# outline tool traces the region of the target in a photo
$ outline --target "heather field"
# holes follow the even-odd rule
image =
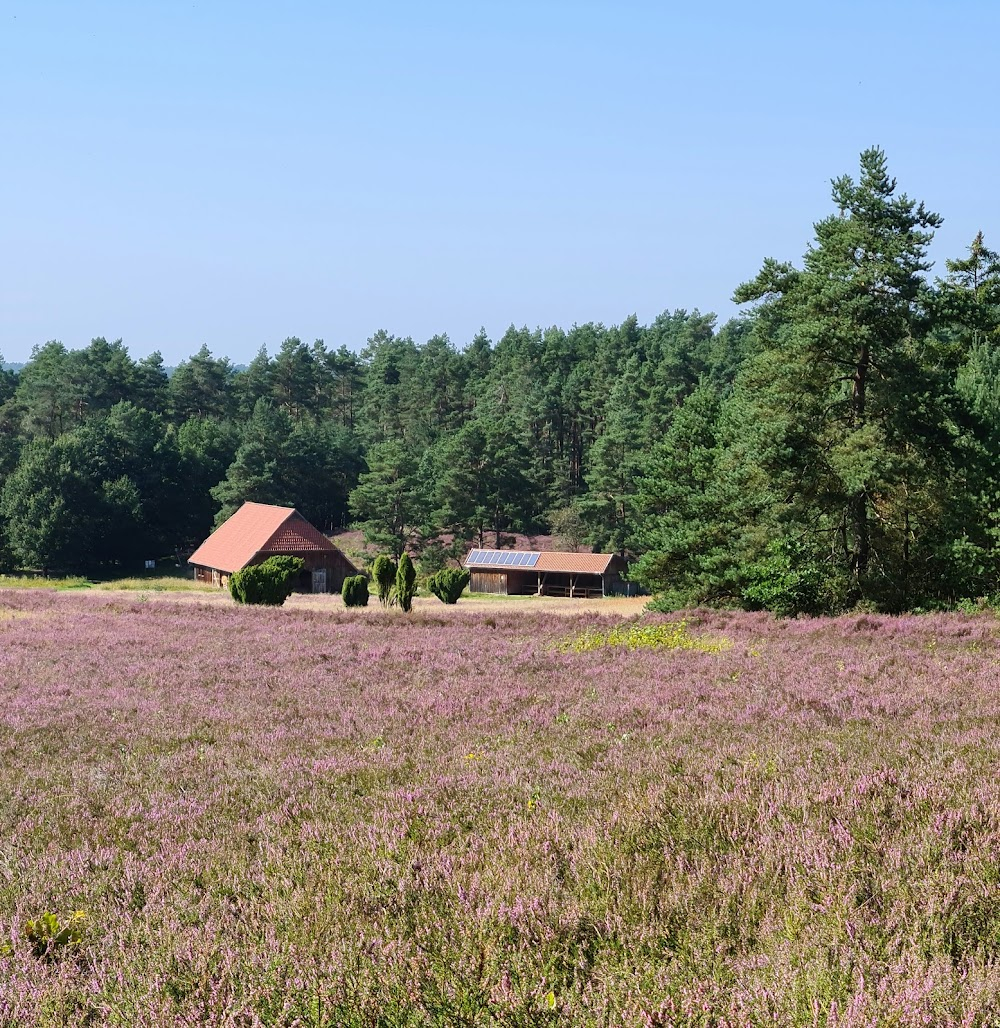
[[[637,630],[597,614],[423,607],[412,614],[295,607],[270,611],[97,592],[0,591],[0,1025],[292,1026],[517,1025],[758,1026],[993,1025],[1000,1023],[1000,674],[997,621],[989,615],[775,621],[763,615],[701,614],[679,631],[648,615]]]

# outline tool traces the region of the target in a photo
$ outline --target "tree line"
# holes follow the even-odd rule
[[[633,560],[633,577],[671,607],[696,603],[733,603],[788,613],[835,611],[861,604],[898,611],[998,593],[1000,498],[1000,259],[979,233],[964,256],[947,262],[945,278],[930,279],[927,249],[941,217],[897,190],[880,149],[861,154],[860,175],[833,180],[834,212],[819,222],[800,267],[770,260],[734,294],[746,313],[720,326],[713,315],[674,309],[641,326],[634,316],[612,327],[593,323],[541,330],[512,327],[495,343],[482,332],[461,349],[441,334],[421,344],[380,331],[358,352],[290,338],[240,369],[203,347],[168,375],[158,354],[134,361],[121,341],[95,340],[82,351],[47,342],[18,372],[0,375],[0,564],[85,570],[190,549],[245,500],[291,505],[327,532],[355,523],[371,544],[396,556],[411,552],[431,572],[470,544],[500,546],[511,532],[553,532],[566,543],[621,553]]]
[[[723,384],[732,377],[746,330],[737,322],[716,332],[713,316],[675,311],[641,327],[634,316],[611,328],[591,324],[565,329],[510,329],[494,344],[482,332],[461,350],[441,335],[420,344],[377,331],[360,352],[288,338],[272,357],[263,349],[241,370],[204,347],[168,375],[158,353],[136,362],[121,341],[97,340],[75,352],[54,341],[36,348],[18,374],[3,372],[0,408],[0,496],[5,566],[88,569],[191,548],[246,500],[292,505],[328,533],[355,522],[373,545],[398,556],[407,551],[429,560],[458,551],[469,540],[501,546],[511,532],[546,533],[555,525],[571,542],[625,550],[629,544],[628,492],[647,439],[703,377]]]

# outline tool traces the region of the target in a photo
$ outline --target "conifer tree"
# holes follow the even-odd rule
[[[409,613],[411,609],[413,597],[415,592],[416,570],[408,554],[404,553],[400,558],[397,570],[395,588],[395,594],[396,602],[404,612]]]
[[[755,302],[755,355],[741,374],[727,416],[728,450],[718,469],[740,481],[741,523],[755,526],[758,556],[769,538],[788,536],[823,558],[832,575],[843,575],[845,599],[869,598],[894,608],[907,603],[941,553],[941,486],[959,480],[956,469],[962,458],[954,416],[954,394],[930,332],[934,324],[933,294],[925,278],[928,245],[942,218],[897,190],[881,150],[863,151],[860,178],[843,176],[833,181],[833,198],[838,211],[815,225],[816,239],[800,269],[768,259],[755,279],[736,290],[736,302]]]

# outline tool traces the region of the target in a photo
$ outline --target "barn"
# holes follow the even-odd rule
[[[358,574],[358,570],[337,547],[293,508],[252,502],[246,502],[206,540],[189,558],[197,580],[227,588],[230,574],[249,565],[259,563],[272,556],[285,555],[303,558],[305,565],[294,591],[310,593],[340,592],[345,577]]]
[[[551,551],[523,551],[472,549],[463,564],[471,573],[469,591],[505,595],[528,595],[590,598],[621,594],[625,590],[623,578],[627,563],[618,555]]]

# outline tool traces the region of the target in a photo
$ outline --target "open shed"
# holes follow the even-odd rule
[[[590,598],[621,594],[624,590],[623,578],[626,562],[616,554],[579,553],[553,551],[525,551],[472,549],[463,564],[471,573],[469,591],[502,595],[528,595]]]
[[[197,580],[227,588],[230,574],[249,565],[259,563],[272,556],[285,555],[303,558],[305,566],[295,586],[295,592],[315,593],[340,592],[345,577],[358,574],[357,569],[337,547],[293,508],[248,501],[218,528],[188,559],[193,566]]]

